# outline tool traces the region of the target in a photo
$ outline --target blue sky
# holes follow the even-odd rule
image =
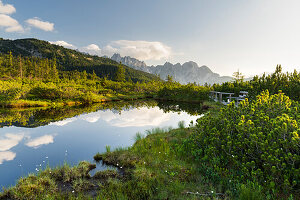
[[[277,64],[282,64],[284,70],[292,71],[294,69],[300,70],[300,1],[296,0],[229,0],[225,1],[219,0],[89,0],[43,0],[39,1],[27,0],[2,0],[0,6],[0,37],[14,39],[32,37],[49,41],[98,55],[110,55],[117,52],[123,56],[128,55],[143,60],[148,64],[162,64],[167,61],[174,63],[182,63],[191,60],[197,62],[199,66],[206,65],[214,71],[223,75],[230,75],[238,69],[243,73],[247,75],[259,74],[265,71],[272,72]]]

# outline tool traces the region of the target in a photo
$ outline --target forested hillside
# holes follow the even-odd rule
[[[11,53],[14,57],[22,56],[25,60],[29,60],[32,64],[32,61],[38,58],[42,58],[50,60],[56,60],[57,64],[57,69],[61,71],[72,71],[76,70],[80,72],[86,71],[87,73],[91,73],[95,72],[97,76],[102,77],[106,77],[109,79],[113,79],[119,65],[119,63],[108,58],[101,57],[88,55],[75,50],[65,48],[61,46],[50,44],[49,42],[36,39],[28,39],[8,40],[0,38],[0,53],[5,54]],[[125,70],[125,76],[126,80],[139,81],[143,81],[160,80],[157,76],[147,73],[132,69],[122,64]],[[14,59],[11,63],[7,62],[5,63],[16,65],[13,63],[19,62],[18,59]],[[5,64],[6,68],[10,65]]]

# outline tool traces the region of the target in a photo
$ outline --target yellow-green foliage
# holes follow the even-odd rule
[[[43,101],[42,105],[48,105],[54,102],[59,103],[68,101],[79,102],[85,104],[90,104],[104,101],[117,100],[132,100],[141,98],[158,96],[160,98],[172,100],[195,101],[202,101],[208,98],[209,88],[198,86],[192,84],[184,85],[174,82],[167,82],[153,81],[145,83],[119,82],[108,80],[106,78],[93,80],[84,79],[72,80],[67,79],[51,80],[36,79],[24,78],[16,78],[18,79],[0,80],[0,104],[4,107],[16,107],[37,106],[42,103],[37,104],[27,102],[27,104],[18,104],[17,101],[24,100],[39,101]]]
[[[171,83],[173,82],[169,83],[164,87],[160,90],[158,92],[158,97],[164,99],[172,100],[185,101],[201,101],[208,100],[209,90],[210,92],[210,87],[200,86],[198,86],[194,84],[181,85],[178,83]]]
[[[266,91],[257,96],[256,100],[250,103],[246,100],[242,102],[237,108],[234,102],[214,115],[208,115],[198,120],[197,131],[186,141],[184,145],[187,155],[192,155],[198,162],[199,167],[202,168],[206,176],[215,179],[227,177],[231,182],[242,183],[249,180],[262,186],[266,190],[274,192],[291,192],[300,187],[300,171],[299,167],[300,163],[300,139],[299,137],[300,131],[299,127],[300,119],[299,111],[300,107],[299,103],[294,102],[282,93],[270,96],[268,91]]]
[[[277,65],[275,72],[269,75],[264,74],[261,76],[254,76],[252,80],[248,81],[237,80],[233,82],[226,82],[222,84],[214,84],[213,87],[215,91],[232,92],[236,93],[234,94],[238,96],[240,91],[249,91],[249,97],[255,99],[255,97],[261,93],[262,91],[267,90],[272,94],[276,94],[281,90],[288,96],[292,99],[298,101],[300,100],[300,72],[295,69],[292,73],[287,72],[283,74],[281,65]]]

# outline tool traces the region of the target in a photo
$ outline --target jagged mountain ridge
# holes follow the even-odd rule
[[[177,81],[183,84],[189,83],[193,83],[195,82],[202,85],[206,83],[211,84],[217,83],[221,83],[232,80],[232,77],[228,76],[221,76],[218,74],[211,71],[208,67],[204,65],[199,68],[198,64],[192,61],[186,62],[181,65],[180,63],[174,64],[167,62],[163,65],[152,66],[148,66],[143,62],[129,56],[122,57],[120,54],[114,54],[111,59],[124,64],[134,69],[139,70],[153,74],[159,75],[163,80],[169,75],[173,77],[175,81]]]

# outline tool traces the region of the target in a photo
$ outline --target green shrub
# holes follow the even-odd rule
[[[176,100],[183,101],[201,101],[208,100],[210,88],[209,87],[199,86],[192,84],[182,85],[174,83],[169,83],[157,92],[158,97],[164,99]]]
[[[300,140],[299,136],[300,132],[299,126],[300,120],[299,111],[300,107],[299,103],[292,101],[282,93],[270,96],[267,90],[261,93],[251,104],[246,100],[240,103],[238,107],[233,103],[214,115],[208,115],[199,119],[196,127],[196,131],[183,145],[189,154],[198,161],[199,167],[205,173],[209,166],[217,176],[223,177],[243,183],[247,180],[258,183],[272,193],[281,191],[290,192],[300,187],[300,168],[299,170],[300,160],[299,150]]]
[[[100,99],[99,96],[98,96],[92,92],[89,91],[81,95],[80,100],[83,104],[91,104],[95,102],[99,102]]]
[[[55,87],[44,87],[38,86],[33,88],[32,88],[29,93],[33,99],[43,99],[52,100],[61,99],[63,95],[63,91]]]

